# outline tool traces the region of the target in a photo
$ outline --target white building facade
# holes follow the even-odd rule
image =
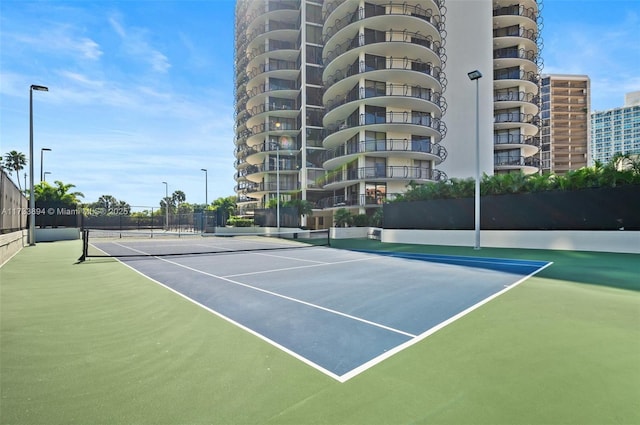
[[[607,163],[617,154],[628,154],[633,155],[640,154],[640,92],[635,92],[625,95],[625,106],[604,111],[596,111],[591,114],[591,165],[597,161],[603,163]]]
[[[240,207],[263,207],[279,193],[281,200],[305,199],[319,209],[351,208],[354,212],[370,214],[385,201],[406,190],[407,185],[441,181],[451,177],[470,178],[476,174],[475,144],[480,143],[480,173],[488,174],[517,171],[538,172],[539,78],[540,71],[539,8],[537,0],[454,0],[416,0],[399,3],[385,0],[238,0],[236,7],[236,190]],[[478,69],[484,77],[472,82],[467,73]],[[476,139],[476,111],[479,119]]]

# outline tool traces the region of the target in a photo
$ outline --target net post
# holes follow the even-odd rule
[[[88,230],[84,229],[81,230],[82,236],[82,254],[80,258],[79,257],[78,262],[84,262],[86,259],[88,252]]]

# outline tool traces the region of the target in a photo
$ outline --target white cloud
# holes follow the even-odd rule
[[[154,49],[146,39],[146,31],[135,27],[129,28],[125,28],[118,16],[114,15],[109,18],[109,22],[112,28],[120,37],[123,44],[123,48],[126,54],[133,60],[139,60],[148,64],[154,72],[162,73],[166,73],[171,66],[168,57],[158,50]]]

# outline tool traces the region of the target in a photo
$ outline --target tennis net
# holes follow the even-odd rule
[[[79,261],[94,257],[149,257],[191,255],[290,249],[324,246],[330,246],[330,235],[328,229],[315,230],[273,231],[266,230],[260,233],[179,233],[159,231],[152,232],[136,231],[117,231],[90,229],[83,229],[83,251]]]

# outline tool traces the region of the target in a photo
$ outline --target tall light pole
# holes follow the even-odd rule
[[[43,168],[43,152],[46,151],[50,151],[53,149],[47,148],[41,148],[41,156],[40,171],[41,181],[44,181]]]
[[[51,174],[51,172],[44,172],[43,175],[43,179],[42,181],[46,182],[46,175]]]
[[[475,155],[476,157],[475,184],[475,240],[474,249],[480,249],[480,161],[479,157],[480,153],[479,144],[479,80],[482,76],[481,71],[475,70],[468,73],[470,80],[475,80],[476,84],[476,150]]]
[[[280,163],[279,146],[279,142],[276,146],[276,190],[277,202],[276,206],[277,206],[276,216],[277,226],[277,230],[280,231]]]
[[[208,206],[208,176],[207,169],[202,168],[201,171],[203,171],[205,174],[205,206]]]
[[[276,195],[277,199],[276,208],[276,217],[277,231],[280,232],[280,157],[279,152],[280,148],[280,144],[279,139],[276,144]],[[275,122],[276,130],[280,130],[281,124],[280,122]]]
[[[48,87],[37,85],[31,85],[29,90],[30,100],[30,136],[29,151],[30,155],[29,160],[30,170],[29,174],[30,186],[30,201],[29,199],[30,218],[28,238],[30,247],[35,245],[35,204],[34,181],[34,164],[33,157],[34,159],[33,148],[33,97],[32,95],[34,90],[39,91],[48,91]]]
[[[169,218],[168,212],[169,208],[168,199],[168,183],[166,182],[162,182],[165,186],[165,230],[167,230],[168,232],[169,227],[169,223],[168,216]]]

